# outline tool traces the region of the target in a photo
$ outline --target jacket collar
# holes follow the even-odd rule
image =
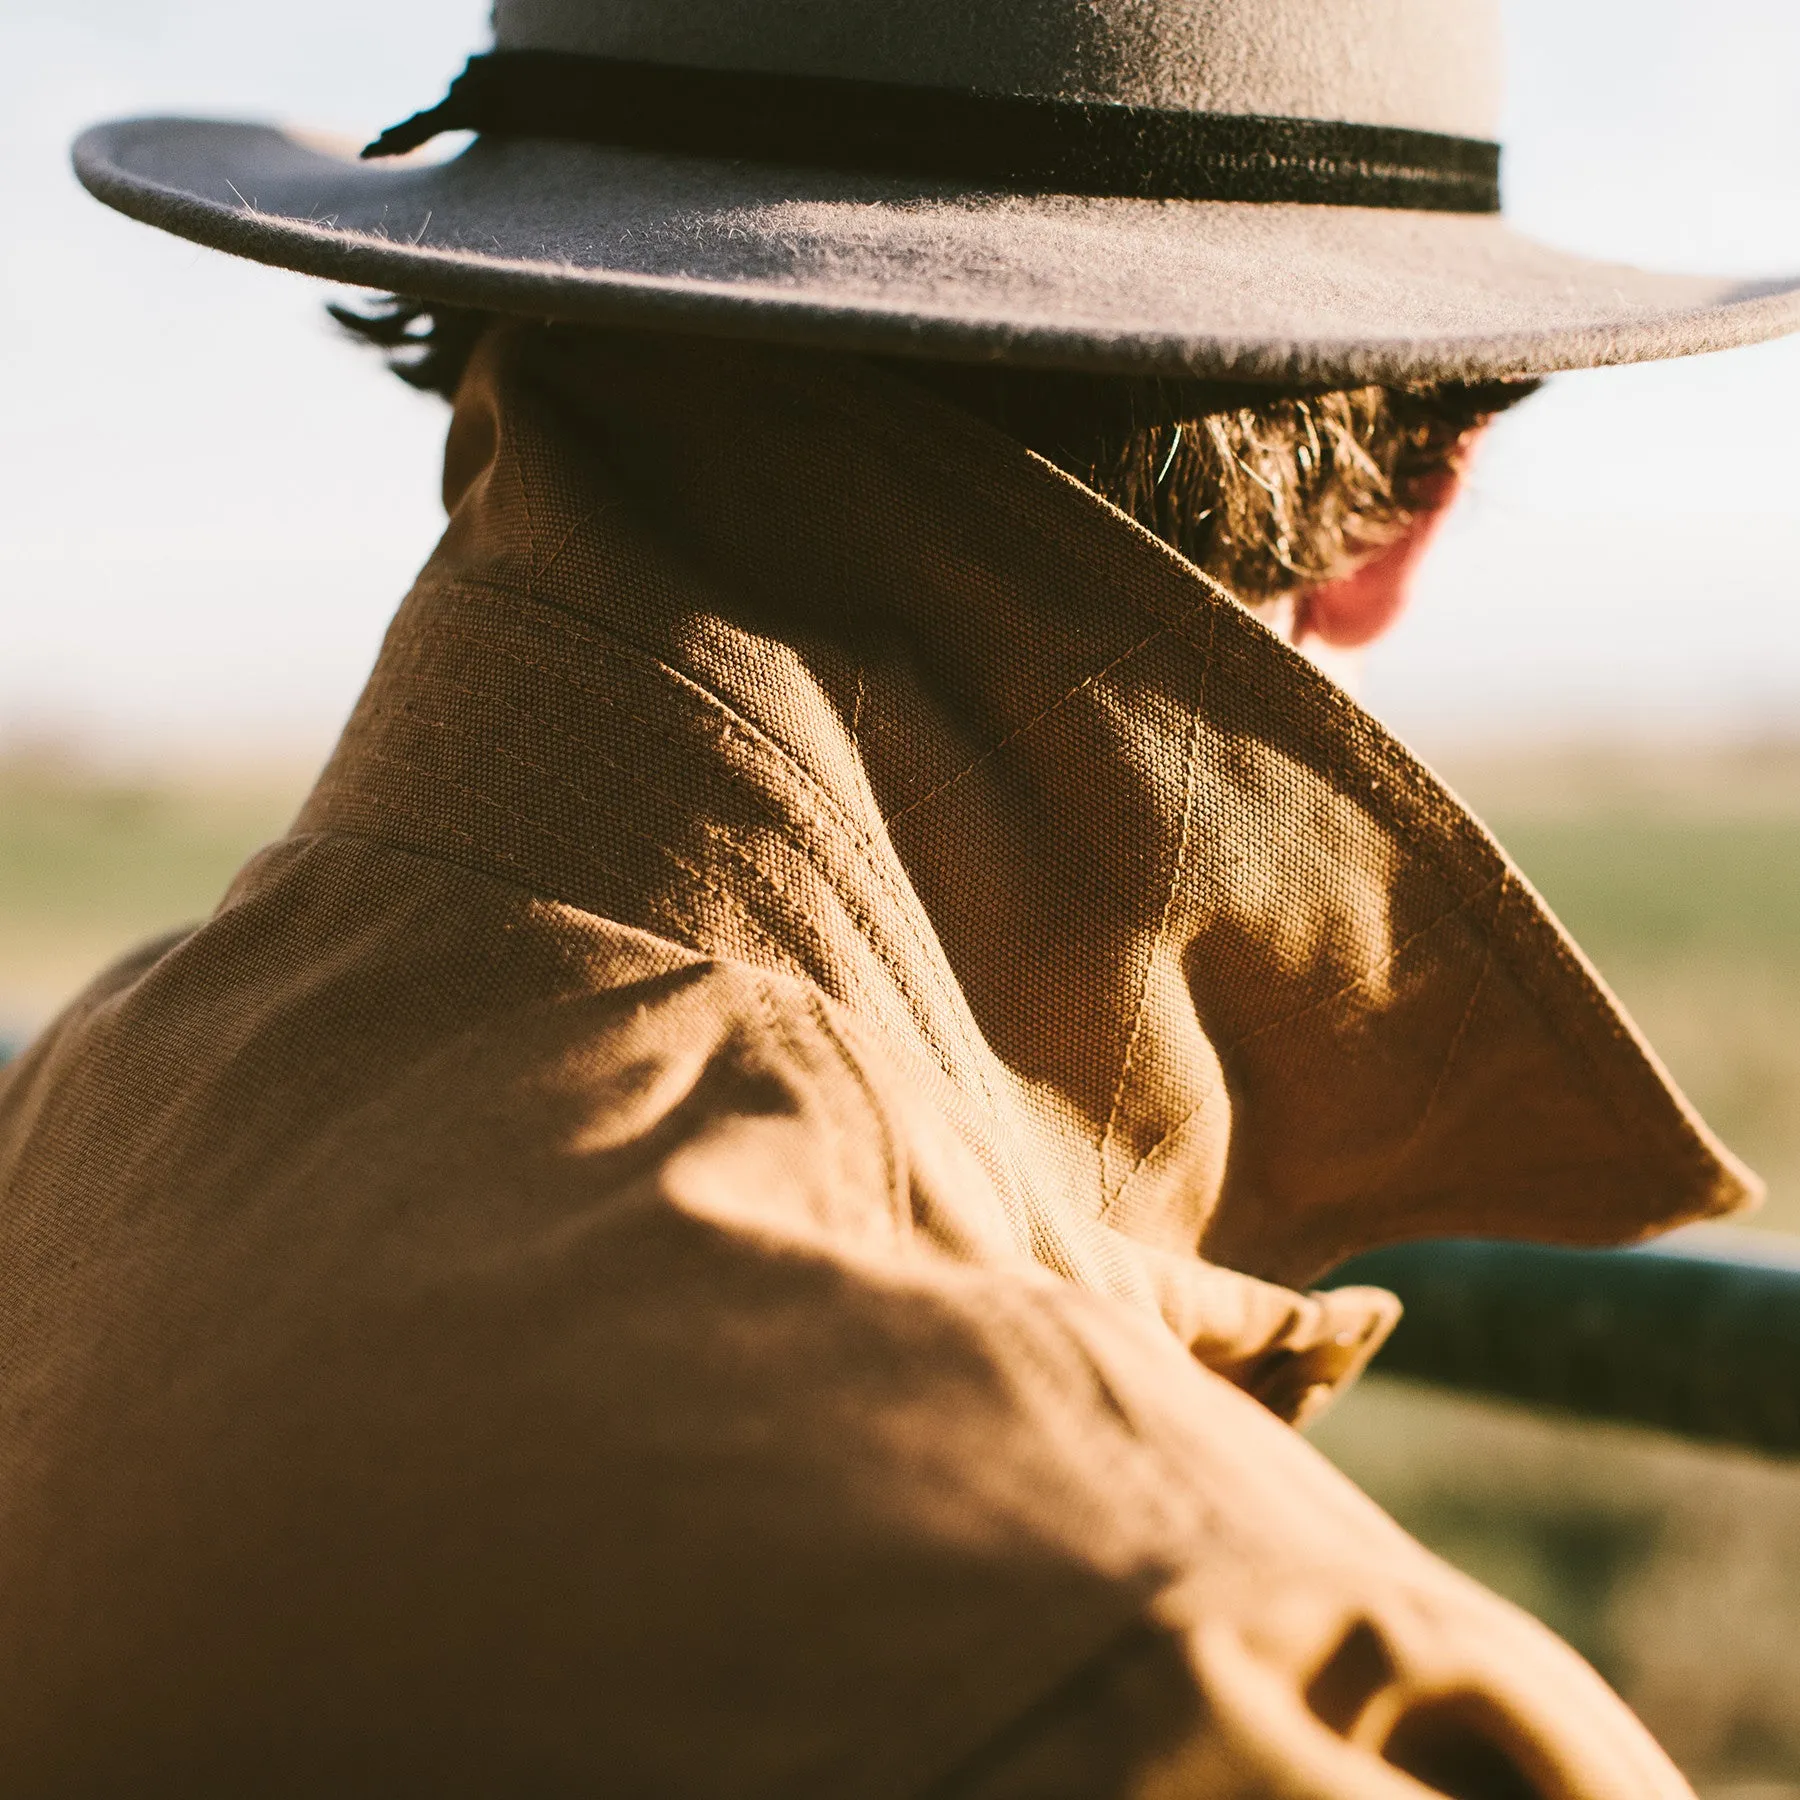
[[[860,361],[632,335],[608,339],[502,331],[479,352],[458,403],[445,476],[453,523],[407,605],[301,828],[357,829],[489,869],[570,905],[811,980],[896,1046],[918,1053],[1075,1208],[1130,1238],[1293,1283],[1385,1241],[1427,1235],[1531,1236],[1582,1243],[1626,1240],[1744,1203],[1754,1184],[1695,1118],[1587,965],[1480,825],[1371,718],[1193,567],[1072,480],[995,432]]]

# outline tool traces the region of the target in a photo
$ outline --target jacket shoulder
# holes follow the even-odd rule
[[[615,924],[472,871],[366,841],[332,837],[280,844],[254,863],[210,922],[143,947],[97,980],[33,1046],[0,1090],[0,1164],[18,1193],[55,1190],[55,1206],[81,1211],[177,1188],[241,1208],[308,1168],[346,1197],[427,1178],[462,1188],[530,1181],[530,1172],[574,1160],[595,1184],[636,1180],[676,1158],[732,1161],[735,1189],[798,1221],[890,1233],[904,1220],[904,1183],[887,1111],[820,994],[803,982],[702,955],[655,934]],[[84,1149],[100,1139],[111,1148],[103,1168]]]

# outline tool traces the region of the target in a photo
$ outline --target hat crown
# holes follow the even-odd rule
[[[500,50],[550,50],[710,68],[842,77],[923,86],[1077,98],[1193,111],[1337,120],[1491,138],[1497,132],[1501,71],[1498,0],[986,0],[688,0],[496,0],[495,31]]]

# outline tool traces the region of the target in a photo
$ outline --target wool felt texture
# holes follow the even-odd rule
[[[799,0],[691,0],[677,8],[649,0],[496,0],[494,37],[501,50],[544,49],[723,69],[771,70],[1001,93],[1035,94],[1198,111],[1339,120],[1492,138],[1500,120],[1502,51],[1498,0],[1022,0],[840,0],[826,7]]]
[[[76,172],[95,196],[136,218],[213,247],[347,283],[545,318],[646,325],[807,345],[1067,367],[1333,384],[1483,378],[1685,355],[1773,338],[1800,327],[1800,282],[1656,274],[1588,261],[1535,244],[1493,217],[1333,206],[1008,195],[943,181],[798,169],[539,139],[482,139],[447,164],[364,163],[271,128],[204,121],[140,120],[94,128],[75,145]]]
[[[1356,1373],[1394,1316],[1385,1294],[1299,1290],[1351,1251],[1418,1232],[1620,1240],[1743,1203],[1754,1186],[1690,1113],[1578,955],[1477,823],[1377,725],[1190,564],[1016,443],[878,368],[755,347],[508,329],[483,342],[459,400],[445,465],[450,530],[397,618],[365,695],[292,833],[247,866],[211,921],[112,970],[0,1080],[0,1756],[9,1795],[652,1793],[679,1796],[1050,1795],[1043,1759],[1118,1792],[1400,1800],[1430,1744],[1497,1763],[1533,1795],[1638,1800],[1686,1792],[1644,1733],[1571,1652],[1407,1540],[1286,1425]]]
[[[494,133],[445,166],[357,168],[281,131],[219,122],[147,119],[96,127],[75,144],[76,172],[96,197],[147,223],[253,259],[410,296],[553,319],[665,327],[826,347],[1079,368],[1329,384],[1486,379],[1719,350],[1800,329],[1800,282],[1660,276],[1551,252],[1487,219],[1365,212],[1348,192],[1274,188],[1256,156],[1239,157],[1241,189],[1223,198],[1209,188],[1042,192],[1045,182],[956,172],[866,173],[790,150],[785,165],[756,146],[631,139],[632,149]],[[708,70],[871,82],[923,90],[1403,129],[1488,141],[1497,128],[1501,61],[1495,0],[743,0],[497,0],[495,47]]]

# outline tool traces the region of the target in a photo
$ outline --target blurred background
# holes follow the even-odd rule
[[[118,219],[83,197],[66,170],[66,141],[93,118],[160,110],[274,117],[364,136],[431,101],[486,32],[483,0],[312,0],[306,7],[249,9],[223,0],[10,0],[0,16],[0,157],[8,235],[0,298],[0,1040],[21,1041],[99,965],[140,936],[206,912],[245,853],[282,828],[357,691],[388,615],[435,538],[442,411],[333,338],[316,285],[199,250]],[[1498,427],[1411,615],[1362,671],[1362,697],[1486,817],[1601,966],[1712,1123],[1771,1183],[1762,1229],[1800,1231],[1800,340],[1681,364],[1565,377]],[[1795,1467],[1373,1380],[1325,1424],[1319,1443],[1413,1530],[1568,1634],[1638,1706],[1709,1796],[1800,1796],[1800,1474]],[[1507,0],[1512,86],[1506,190],[1514,222],[1563,247],[1656,266],[1753,274],[1800,269],[1800,11],[1791,0]]]

